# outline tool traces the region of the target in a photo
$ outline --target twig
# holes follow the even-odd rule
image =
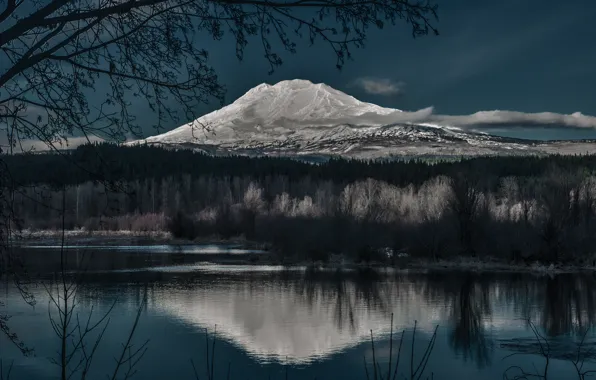
[[[121,367],[126,364],[132,364],[133,367],[137,365],[147,351],[147,345],[150,340],[146,340],[137,350],[132,353],[129,352],[132,348],[132,341],[140,320],[141,315],[147,301],[147,286],[145,285],[144,297],[137,310],[136,316],[132,327],[130,331],[126,342],[123,346],[119,359],[116,360],[116,366],[112,374],[111,380],[115,380]],[[126,376],[130,374],[130,368],[125,375],[126,380]],[[126,358],[127,351],[130,355]]]
[[[0,380],[10,380],[10,377],[14,362],[14,360],[11,361],[6,374],[5,376],[3,366],[3,362],[0,358]]]
[[[370,331],[371,342],[372,350],[373,364],[373,368],[374,380],[376,380],[378,379],[377,372],[377,363],[375,354],[375,350],[373,334],[372,329]]]

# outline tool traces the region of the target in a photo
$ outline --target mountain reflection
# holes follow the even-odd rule
[[[150,294],[149,304],[166,314],[198,327],[212,329],[215,324],[220,336],[242,346],[244,350],[262,360],[273,360],[294,363],[301,363],[324,357],[369,339],[371,329],[377,336],[388,333],[391,312],[398,308],[402,328],[407,327],[415,319],[428,321],[427,327],[433,326],[432,315],[438,315],[431,304],[424,309],[408,306],[411,296],[395,297],[395,282],[379,279],[373,280],[370,273],[353,273],[313,272],[307,271],[303,273],[252,273],[247,275],[203,274],[197,277],[196,286],[182,291],[175,287],[167,290],[167,296],[154,293]]]
[[[241,347],[247,352],[263,361],[273,360],[297,364],[323,358],[369,340],[371,330],[380,340],[388,338],[390,317],[394,314],[394,330],[410,329],[416,319],[421,332],[428,333],[437,324],[447,331],[447,338],[453,351],[465,360],[470,360],[480,367],[491,365],[498,334],[520,334],[528,331],[525,320],[529,318],[550,336],[572,334],[594,324],[593,276],[562,275],[551,278],[524,275],[455,273],[415,274],[386,274],[369,271],[342,272],[309,270],[305,271],[251,272],[228,273],[222,270],[215,272],[202,271],[188,276],[162,277],[162,285],[153,284],[149,304],[155,310],[201,329],[217,327],[219,336]]]

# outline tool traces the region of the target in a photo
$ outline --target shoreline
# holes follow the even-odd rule
[[[167,231],[88,231],[80,229],[64,231],[64,236],[68,245],[85,247],[90,245],[101,246],[142,245],[172,245],[176,246],[203,245],[233,245],[248,249],[257,249],[264,252],[256,254],[247,254],[245,259],[238,257],[239,260],[233,260],[233,264],[259,265],[283,265],[291,267],[304,267],[325,270],[336,270],[389,269],[399,271],[413,271],[417,272],[436,271],[449,271],[519,273],[525,273],[551,275],[570,273],[596,273],[596,266],[582,265],[545,264],[536,262],[530,264],[522,263],[514,263],[492,257],[477,258],[460,256],[449,259],[432,260],[427,258],[413,258],[408,255],[399,255],[392,266],[385,262],[360,263],[347,260],[340,255],[333,255],[328,262],[304,260],[289,260],[277,255],[270,245],[247,240],[243,236],[224,240],[218,237],[200,238],[194,240],[176,239]],[[12,242],[23,248],[33,244],[40,246],[59,245],[62,237],[62,231],[56,230],[25,231],[13,235]],[[214,261],[213,264],[232,264],[227,261]]]
[[[112,231],[107,230],[89,231],[81,229],[63,231],[66,243],[71,246],[79,245],[83,246],[92,243],[95,245],[115,246],[123,244],[140,245],[157,245],[155,244],[172,245],[223,244],[245,245],[252,247],[268,247],[267,244],[249,241],[241,237],[237,237],[229,239],[224,239],[217,237],[199,238],[192,240],[174,238],[169,231],[130,231],[126,230]],[[38,243],[38,245],[55,245],[60,244],[62,236],[62,231],[58,230],[42,230],[34,231],[24,230],[13,237],[12,241],[20,243]]]

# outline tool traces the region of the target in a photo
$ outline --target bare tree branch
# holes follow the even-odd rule
[[[213,99],[223,102],[225,90],[208,61],[209,53],[202,47],[205,35],[220,41],[227,31],[236,41],[236,56],[241,60],[251,37],[259,37],[271,72],[284,62],[277,51],[297,52],[296,39],[306,33],[310,44],[321,38],[334,51],[339,69],[351,58],[351,49],[363,47],[369,27],[382,28],[401,19],[411,25],[414,37],[436,31],[432,23],[436,18],[437,6],[425,1],[403,0],[129,0],[122,1],[106,0],[54,0],[40,4],[26,17],[16,10],[22,2],[10,0],[0,16],[0,48],[9,64],[0,69],[0,124],[10,125],[11,135],[23,138],[36,138],[41,134],[46,143],[52,145],[67,136],[81,133],[81,125],[86,125],[86,132],[114,140],[124,140],[128,135],[141,136],[143,127],[130,107],[133,99],[141,99],[157,117],[152,127],[159,130],[167,123],[193,120],[198,117],[197,106]],[[9,17],[15,20],[3,28],[1,22]]]

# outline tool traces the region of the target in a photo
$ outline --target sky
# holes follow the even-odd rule
[[[439,6],[438,36],[412,38],[409,26],[403,23],[380,30],[370,30],[365,48],[353,50],[354,60],[347,62],[341,71],[336,70],[334,52],[320,40],[312,47],[299,42],[297,54],[281,53],[285,63],[271,75],[258,40],[250,40],[242,63],[236,59],[234,43],[230,40],[207,42],[211,63],[227,88],[226,103],[231,103],[251,88],[263,82],[273,84],[281,80],[299,78],[328,84],[361,100],[388,107],[413,111],[432,106],[437,114],[459,115],[490,110],[506,110],[524,112],[551,112],[569,114],[577,112],[596,116],[596,28],[593,23],[596,12],[596,2],[588,0],[498,0],[434,0]],[[510,127],[489,130],[496,134],[535,138],[596,138],[596,131],[590,129],[514,128]],[[219,108],[219,104],[215,102],[200,109],[205,113]]]
[[[412,112],[430,108],[435,115],[469,115],[481,111],[515,111],[511,113],[498,113],[495,117],[515,114],[515,121],[496,127],[483,127],[483,131],[504,136],[538,139],[596,139],[596,118],[587,118],[588,128],[526,126],[516,125],[517,120],[523,120],[524,113],[548,112],[567,115],[579,112],[584,115],[596,116],[596,30],[593,21],[596,17],[596,0],[432,0],[438,7],[439,20],[434,23],[441,34],[412,38],[410,26],[401,21],[395,26],[386,26],[383,30],[369,29],[365,48],[352,49],[353,61],[347,61],[341,71],[337,69],[334,51],[320,39],[311,47],[306,39],[298,40],[297,54],[286,52],[272,39],[273,48],[277,47],[285,63],[269,76],[270,65],[265,58],[260,37],[250,38],[242,61],[237,60],[235,41],[230,35],[217,42],[207,35],[198,44],[209,52],[210,63],[227,89],[225,104],[229,104],[252,88],[262,83],[272,84],[289,79],[306,79],[316,83],[324,83],[364,101]],[[138,117],[140,123],[149,126],[143,130],[144,138],[157,133],[151,127],[155,117],[142,99],[131,99],[130,112]],[[209,104],[200,106],[196,114],[205,114],[222,107],[215,99]],[[448,120],[469,123],[474,117],[454,118],[447,116]],[[177,128],[180,123],[173,121],[164,126],[166,130]],[[183,109],[179,104],[169,104],[173,108]],[[102,84],[98,83],[97,91],[102,92]]]

